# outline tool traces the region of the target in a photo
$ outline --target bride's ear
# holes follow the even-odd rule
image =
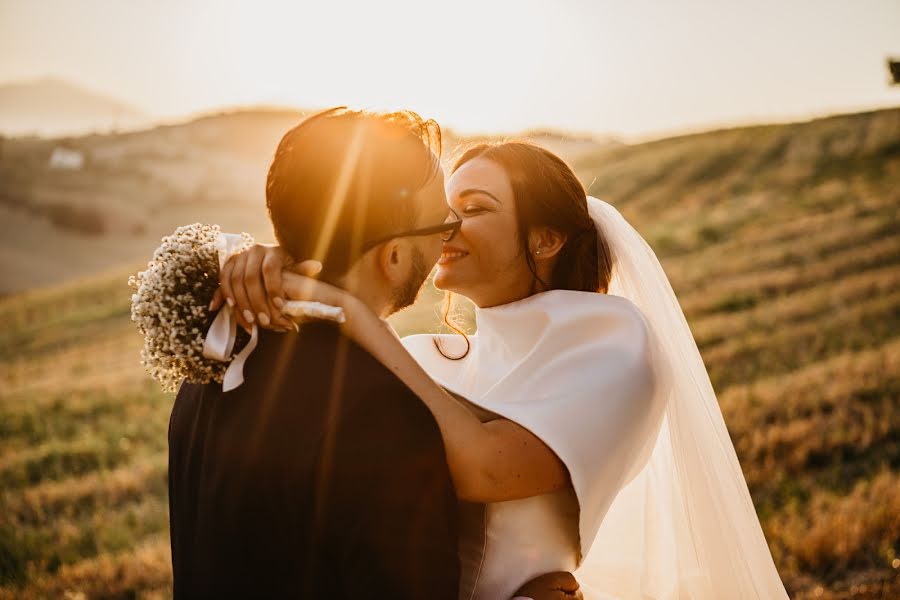
[[[553,258],[561,251],[567,239],[565,234],[549,227],[532,227],[529,233],[529,247],[532,257],[536,260],[541,260]]]

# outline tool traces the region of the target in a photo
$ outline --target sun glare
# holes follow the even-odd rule
[[[886,84],[885,57],[899,54],[900,5],[893,0],[874,0],[864,9],[834,0],[725,5],[711,1],[617,3],[564,0],[550,4],[533,0],[429,2],[398,0],[375,2],[213,2],[120,2],[96,0],[85,3],[56,2],[52,11],[41,10],[40,3],[0,3],[0,56],[16,58],[0,62],[0,81],[52,75],[65,78],[132,103],[157,117],[172,118],[234,106],[273,105],[314,108],[343,105],[377,109],[409,108],[464,133],[505,132],[544,127],[634,136],[735,123],[804,118],[842,110],[896,105],[896,91]]]

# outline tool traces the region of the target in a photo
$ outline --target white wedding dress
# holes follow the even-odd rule
[[[621,297],[558,290],[539,294],[504,306],[477,310],[478,334],[471,337],[472,349],[466,358],[454,362],[439,353],[430,334],[405,337],[404,344],[437,382],[476,404],[526,427],[551,447],[567,466],[575,488],[515,501],[463,506],[461,513],[462,598],[477,600],[509,599],[522,584],[541,574],[554,571],[574,571],[589,548],[606,510],[621,487],[634,476],[649,453],[661,421],[664,395],[655,393],[646,327],[638,309]],[[439,336],[446,352],[452,355],[465,347],[461,336]]]
[[[670,284],[652,250],[613,206],[588,197],[590,214],[610,249],[614,265],[609,294],[553,290],[502,306],[476,310],[477,334],[471,337],[472,349],[466,358],[454,362],[437,351],[432,334],[406,337],[404,344],[436,381],[479,406],[522,425],[544,441],[567,466],[574,487],[555,493],[509,502],[462,506],[460,553],[463,571],[461,598],[469,600],[507,600],[518,587],[535,576],[552,571],[574,571],[588,599],[659,600],[788,599],[775,567],[703,362]],[[448,355],[460,354],[466,343],[460,336],[439,336]]]

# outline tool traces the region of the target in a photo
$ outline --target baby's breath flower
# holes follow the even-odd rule
[[[162,239],[162,243],[155,251],[147,269],[129,277],[128,282],[133,291],[131,313],[132,319],[144,337],[144,346],[141,353],[142,363],[149,373],[161,383],[164,391],[176,391],[183,379],[196,383],[221,382],[229,363],[206,358],[203,354],[204,337],[215,315],[207,309],[218,285],[218,257],[216,244],[220,231],[219,226],[196,224],[178,227],[173,234]],[[250,337],[239,327],[233,354],[237,354]],[[243,249],[249,248],[254,242],[250,234],[243,233]]]

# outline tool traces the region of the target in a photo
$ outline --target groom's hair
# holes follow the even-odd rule
[[[410,111],[383,113],[354,110],[339,106],[310,116],[283,136],[269,170],[266,189],[267,208],[277,241],[295,260],[316,259],[323,263],[322,276],[327,280],[342,276],[361,255],[365,243],[414,227],[418,216],[418,193],[441,172],[440,156],[441,134],[438,124]]]

